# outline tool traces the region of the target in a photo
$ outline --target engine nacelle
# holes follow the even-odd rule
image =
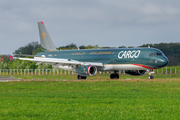
[[[126,70],[125,73],[133,76],[140,76],[145,74],[146,70]]]
[[[82,66],[77,68],[76,71],[77,74],[84,76],[94,76],[97,72],[97,68],[95,66],[89,65],[85,65],[87,66]]]

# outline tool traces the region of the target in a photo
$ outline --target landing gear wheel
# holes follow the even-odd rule
[[[119,79],[119,74],[115,74],[115,78],[118,79]]]
[[[147,77],[149,78],[147,79],[151,79],[155,78],[151,75]]]
[[[84,76],[80,76],[83,77],[80,79],[86,79],[88,77]]]
[[[110,79],[114,79],[115,78],[115,74],[113,73],[110,75]]]
[[[80,75],[78,75],[77,78],[79,80],[83,77]]]
[[[110,79],[119,79],[119,74],[115,74],[113,73],[110,75]]]
[[[78,80],[82,79],[86,79],[88,77],[79,75],[77,77]]]

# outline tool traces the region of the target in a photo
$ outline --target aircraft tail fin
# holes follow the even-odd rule
[[[51,39],[45,26],[43,22],[38,22],[38,26],[39,30],[40,40],[42,52],[49,51],[56,51],[57,50],[54,45]]]

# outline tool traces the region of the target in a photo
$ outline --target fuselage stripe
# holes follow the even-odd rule
[[[153,68],[139,64],[131,64],[134,65],[138,66],[149,69],[153,69]]]

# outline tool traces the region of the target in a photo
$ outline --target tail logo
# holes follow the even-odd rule
[[[41,38],[44,39],[46,35],[43,31],[41,34]]]

